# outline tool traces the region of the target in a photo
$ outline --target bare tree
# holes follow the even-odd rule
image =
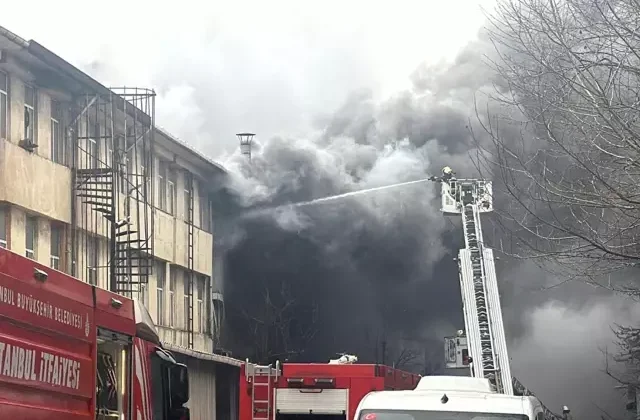
[[[492,171],[498,183],[512,199],[501,215],[503,226],[517,239],[519,252],[541,260],[553,259],[554,263],[589,282],[611,288],[607,276],[616,271],[636,266],[640,253],[640,198],[637,187],[640,176],[640,108],[640,36],[638,32],[640,3],[636,0],[508,0],[499,4],[496,14],[491,17],[490,39],[496,47],[496,58],[491,62],[504,83],[496,98],[502,107],[500,112],[489,111],[489,118],[479,114],[481,123],[490,140],[490,148],[484,143],[482,164]]]
[[[423,365],[423,361],[419,359],[421,359],[424,353],[416,349],[413,349],[404,347],[398,350],[398,354],[394,358],[392,366],[399,369],[408,369],[415,365]]]
[[[473,133],[482,152],[479,161],[482,168],[491,172],[498,188],[509,198],[498,206],[500,224],[514,245],[513,255],[536,260],[547,268],[552,267],[566,278],[580,280],[638,298],[640,291],[637,281],[619,281],[636,273],[640,258],[640,0],[502,0],[490,18],[489,38],[495,47],[495,55],[488,59],[500,77],[497,91],[486,111],[478,109],[477,116],[483,129]],[[620,360],[624,360],[631,371],[640,365],[640,354],[637,350],[639,329],[620,327],[615,331],[619,340]]]
[[[288,282],[282,281],[278,290],[264,285],[259,302],[249,301],[241,310],[245,331],[246,346],[249,350],[252,359],[262,363],[270,362],[276,359],[285,360],[302,353],[307,346],[313,339],[317,331],[317,312],[318,308],[316,303],[303,304],[292,293]]]

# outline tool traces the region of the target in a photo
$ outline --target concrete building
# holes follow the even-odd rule
[[[216,374],[229,371],[228,365],[238,365],[238,361],[212,353],[218,347],[223,311],[221,287],[214,276],[212,188],[224,173],[223,168],[155,126],[155,94],[152,90],[133,88],[107,88],[34,41],[27,41],[0,26],[0,245],[93,284],[143,301],[151,314],[166,348],[179,354],[190,368],[192,420],[232,417],[220,408],[234,405],[225,401],[216,408]]]

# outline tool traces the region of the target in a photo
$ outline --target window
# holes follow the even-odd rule
[[[166,266],[164,262],[159,262],[157,266],[157,317],[157,321],[158,325],[165,325],[164,318],[164,292],[166,276]]]
[[[145,167],[142,163],[139,167],[138,172],[138,177],[136,178],[135,185],[139,186],[139,196],[141,200],[142,201],[146,192],[145,187],[147,182],[143,182],[146,180],[145,174],[146,176],[146,169]]]
[[[7,125],[9,120],[8,115],[8,101],[9,83],[8,76],[4,73],[0,71],[0,139],[6,139],[7,137],[8,129]]]
[[[169,369],[164,359],[157,355],[158,351],[150,357],[150,376],[154,379],[150,381],[151,392],[153,396],[151,399],[151,411],[152,415],[150,418],[162,420],[166,419],[166,413],[168,413],[170,404],[169,391]]]
[[[7,248],[8,246],[7,232],[8,220],[8,211],[5,207],[0,207],[0,248]]]
[[[206,289],[207,282],[207,278],[199,276],[197,286],[197,297],[198,317],[199,321],[198,324],[198,331],[202,333],[208,332],[207,302],[207,287]]]
[[[172,267],[170,271],[169,296],[169,326],[174,327],[175,325],[175,290],[177,278],[177,267]]]
[[[104,160],[105,162],[105,167],[112,167],[113,163],[113,142],[111,126],[110,128],[109,126],[105,128],[105,151],[106,155]]]
[[[55,162],[61,164],[65,164],[65,158],[64,137],[62,131],[62,111],[60,103],[56,101],[51,101],[51,125],[50,129],[51,145],[51,159]]]
[[[119,158],[120,184],[120,192],[126,195],[129,189],[129,184],[131,169],[132,165],[130,159],[131,158],[130,153],[126,153],[126,142],[123,137],[120,137],[118,141],[118,149],[117,153]]]
[[[178,365],[173,358],[169,359],[161,349],[156,349],[150,356],[149,368],[151,378],[150,385],[151,395],[155,396],[151,399],[149,417],[155,420],[165,420],[175,418],[185,418],[180,411],[184,406],[188,399],[183,391],[188,389],[188,378],[186,372],[188,368],[184,365]]]
[[[92,285],[97,285],[97,277],[98,259],[99,241],[98,237],[91,236],[87,238],[87,282]]]
[[[194,327],[195,331],[202,332],[203,330],[204,323],[202,322],[203,318],[202,314],[203,310],[203,294],[204,290],[202,278],[199,275],[196,280],[196,302],[198,313],[197,322]]]
[[[60,258],[62,246],[62,226],[56,224],[52,224],[51,227],[50,250],[50,267],[60,271]]]
[[[141,201],[147,202],[148,198],[150,198],[151,194],[150,187],[151,189],[151,178],[149,173],[149,168],[143,157],[140,157],[140,159],[143,163],[139,167],[139,175],[136,183],[139,187],[139,196]]]
[[[135,163],[133,149],[129,149],[125,154],[126,158],[125,160],[126,164],[126,179],[124,183],[123,192],[127,195],[127,191],[131,191],[134,185],[136,185],[135,180],[134,169]]]
[[[144,283],[140,283],[138,291],[138,298],[142,303],[145,308],[149,309],[149,289],[148,284]],[[140,270],[141,261],[138,259],[132,259],[131,262],[132,268],[135,267],[134,270]],[[146,268],[145,271],[149,271]]]
[[[31,216],[27,216],[26,220],[25,239],[25,247],[26,251],[25,256],[34,260],[36,255],[37,233],[37,218]]]
[[[159,165],[158,170],[159,174],[158,199],[158,207],[162,210],[167,211],[167,163],[163,161],[159,161]]]
[[[167,210],[171,215],[175,215],[176,213],[175,205],[176,201],[176,190],[175,186],[176,184],[175,179],[173,173],[168,173],[167,186]]]
[[[192,221],[192,196],[191,191],[188,186],[187,184],[187,180],[185,180],[184,199],[184,220],[189,223],[193,222]]]
[[[142,303],[144,307],[148,309],[149,304],[148,300],[147,285],[142,283],[140,284],[139,285],[139,298]]]
[[[96,419],[120,419],[125,417],[124,413],[128,413],[129,402],[126,396],[131,395],[130,383],[128,374],[130,370],[131,348],[126,336],[116,332],[97,327],[97,359],[96,368],[97,372],[96,395]]]
[[[87,146],[88,148],[87,152],[88,156],[88,167],[93,169],[98,168],[99,156],[99,141],[101,134],[101,128],[98,123],[94,123],[91,127],[91,132],[89,137]]]
[[[36,91],[33,87],[25,85],[25,89],[24,116],[24,140],[30,140],[34,143],[37,143],[36,132],[37,134],[37,124],[36,101]]]
[[[205,231],[210,232],[210,205],[211,203],[207,195],[200,195],[199,202],[199,218],[200,228]]]
[[[190,306],[192,295],[190,281],[189,281],[191,274],[185,272],[184,279],[184,309],[184,327],[187,331],[189,328],[189,319],[193,316],[190,312]]]

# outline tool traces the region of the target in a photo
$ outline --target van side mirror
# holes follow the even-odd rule
[[[177,363],[169,367],[169,375],[171,407],[176,409],[182,407],[189,399],[189,382],[187,365]],[[188,409],[187,414],[188,416]]]

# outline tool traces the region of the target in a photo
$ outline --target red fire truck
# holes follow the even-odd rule
[[[315,420],[351,420],[361,399],[369,392],[380,390],[414,390],[421,376],[382,365],[349,363],[349,364],[277,363],[275,367],[255,365],[247,361],[240,369],[239,420],[298,420],[302,419]]]
[[[150,316],[143,307],[132,300],[88,284],[0,247],[0,418],[22,420],[50,420],[54,419],[77,420],[177,420],[189,418],[189,410],[184,407],[189,395],[187,369],[162,348]]]

